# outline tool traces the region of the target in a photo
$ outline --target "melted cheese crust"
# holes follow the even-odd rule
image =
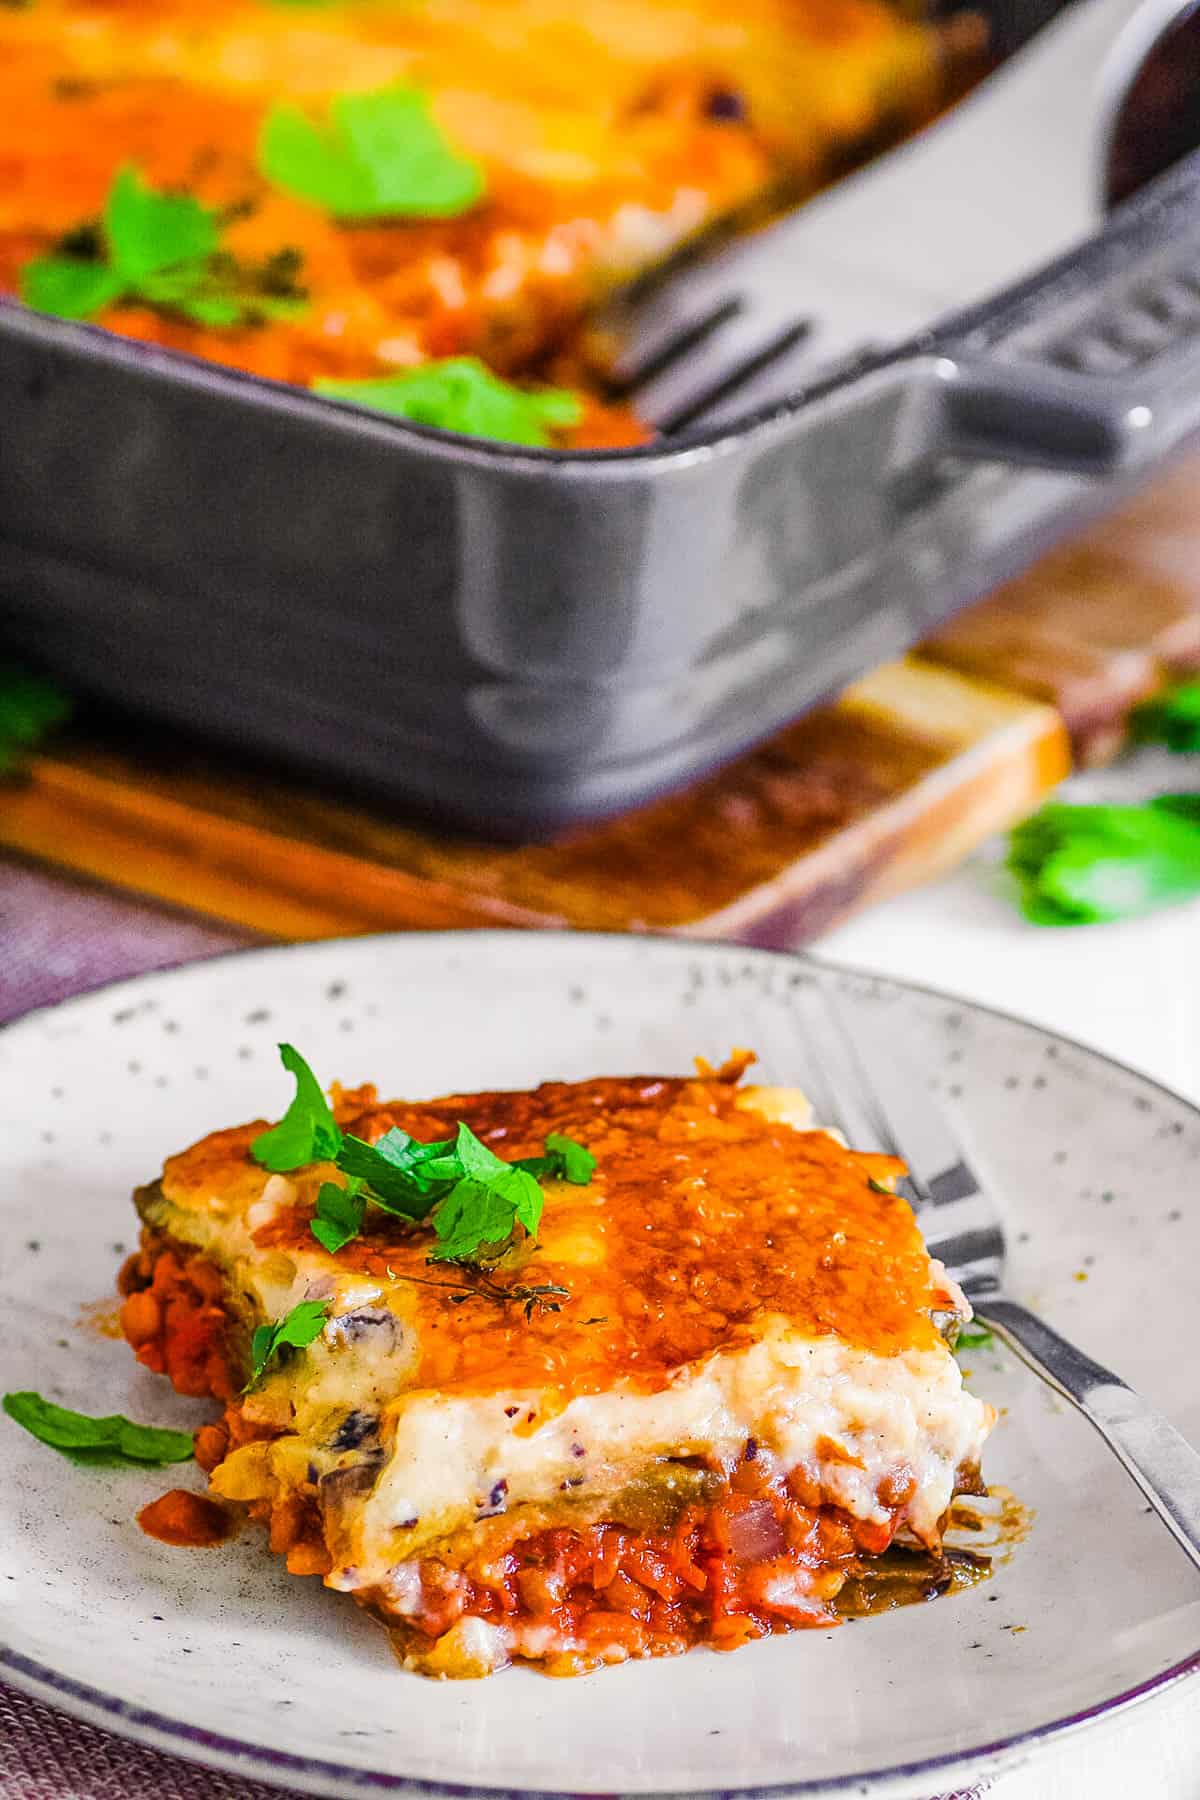
[[[551,1526],[588,1527],[617,1514],[641,1481],[668,1487],[702,1467],[725,1479],[750,1454],[760,1483],[801,1482],[809,1505],[834,1509],[881,1549],[896,1532],[933,1548],[961,1471],[976,1468],[993,1410],[964,1390],[958,1366],[930,1315],[970,1316],[967,1303],[925,1251],[907,1203],[879,1183],[901,1171],[890,1159],[856,1154],[811,1125],[805,1100],[791,1090],[740,1088],[720,1076],[690,1081],[642,1077],[380,1106],[370,1088],[337,1096],[339,1123],[372,1141],[395,1124],[425,1140],[451,1136],[460,1117],[507,1159],[538,1153],[549,1130],[585,1141],[599,1160],[588,1188],[549,1182],[540,1240],[511,1255],[502,1279],[567,1287],[561,1310],[533,1315],[480,1298],[456,1305],[439,1282],[458,1278],[427,1265],[428,1231],[398,1231],[394,1218],[370,1215],[366,1235],[331,1257],[309,1233],[316,1188],[332,1168],[269,1176],[248,1154],[261,1122],[213,1135],[167,1163],[162,1179],[139,1202],[151,1231],[197,1251],[223,1273],[226,1309],[240,1332],[309,1298],[329,1299],[329,1321],[314,1345],[274,1369],[236,1408],[237,1430],[213,1472],[214,1491],[228,1499],[278,1506],[281,1496],[319,1495],[328,1585],[364,1596],[393,1619],[420,1617],[428,1602],[422,1569],[463,1567]],[[412,1659],[423,1669],[479,1672],[539,1641],[530,1622],[466,1619]],[[825,1619],[823,1597],[788,1603]]]

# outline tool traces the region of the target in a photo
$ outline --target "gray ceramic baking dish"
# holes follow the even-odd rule
[[[1030,279],[881,355],[866,357],[743,420],[695,429],[632,452],[527,452],[420,429],[101,332],[0,305],[0,638],[74,685],[167,728],[182,727],[489,833],[543,833],[640,804],[719,765],[922,635],[1023,564],[1076,520],[1101,509],[1200,429],[1200,163],[1193,157],[1145,188],[1096,236]]]

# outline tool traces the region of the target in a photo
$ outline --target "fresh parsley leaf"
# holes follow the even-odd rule
[[[1184,683],[1136,708],[1131,717],[1131,733],[1135,740],[1144,743],[1164,743],[1169,750],[1178,753],[1200,752],[1200,679]]]
[[[575,1185],[589,1185],[598,1162],[595,1156],[577,1141],[563,1135],[550,1133],[545,1140],[545,1153],[542,1157],[518,1159],[512,1166],[526,1171],[539,1181],[546,1179],[564,1180]]]
[[[345,1186],[330,1182],[323,1183],[318,1191],[316,1214],[310,1225],[311,1233],[331,1255],[360,1234],[366,1202],[361,1190],[363,1185],[356,1177],[348,1177]]]
[[[430,1260],[491,1262],[519,1224],[533,1238],[539,1227],[545,1198],[537,1177],[551,1177],[585,1185],[591,1180],[597,1160],[581,1143],[560,1134],[549,1134],[543,1156],[509,1163],[498,1156],[462,1121],[453,1140],[424,1143],[393,1127],[373,1144],[340,1130],[322,1090],[309,1065],[291,1045],[280,1044],[281,1061],[295,1079],[296,1091],[283,1119],[253,1140],[250,1154],[268,1169],[283,1173],[328,1160],[346,1177],[344,1185],[328,1181],[320,1185],[310,1231],[332,1255],[361,1233],[367,1204],[415,1223],[431,1217],[437,1241]],[[258,1373],[274,1350],[269,1326],[256,1331],[252,1357]]]
[[[995,1341],[993,1332],[984,1325],[959,1327],[954,1346],[956,1352],[966,1349],[988,1349],[993,1347]]]
[[[70,319],[88,319],[120,301],[145,305],[209,327],[225,327],[295,316],[307,300],[298,278],[300,266],[295,250],[279,251],[259,268],[244,265],[220,246],[222,216],[188,195],[158,193],[129,165],[116,174],[99,223],[88,222],[65,235],[51,254],[28,263],[21,273],[21,298],[34,309]]]
[[[515,1213],[501,1193],[486,1183],[464,1179],[457,1183],[437,1210],[433,1220],[438,1241],[430,1253],[430,1260],[487,1260],[482,1254],[488,1247],[500,1245],[510,1234]]]
[[[466,435],[536,448],[550,447],[554,433],[572,429],[582,418],[582,402],[574,393],[561,389],[527,390],[500,379],[475,357],[460,357],[435,361],[401,374],[360,380],[319,379],[312,384],[317,393],[422,424]]]
[[[336,1158],[338,1168],[369,1185],[370,1198],[383,1209],[416,1221],[424,1218],[438,1199],[447,1193],[461,1172],[452,1156],[453,1142],[423,1144],[394,1128],[372,1145],[349,1134],[344,1137]]]
[[[328,1300],[306,1300],[297,1304],[283,1319],[256,1327],[251,1339],[251,1372],[246,1391],[255,1386],[279,1351],[287,1347],[306,1348],[320,1335],[326,1323]]]
[[[571,1184],[585,1186],[590,1184],[597,1165],[597,1157],[578,1141],[561,1134],[551,1133],[545,1140],[547,1154],[561,1163],[561,1178]]]
[[[469,210],[484,195],[484,177],[479,165],[453,148],[433,116],[427,95],[415,88],[393,87],[373,92],[342,94],[332,100],[327,121],[319,125],[295,108],[281,103],[271,110],[261,132],[258,149],[259,168],[271,183],[319,206],[339,220],[356,221],[394,217],[455,217]]]
[[[455,1153],[463,1176],[486,1183],[509,1172],[512,1166],[497,1156],[476,1136],[466,1124],[460,1122],[455,1145]]]
[[[336,1160],[344,1140],[324,1093],[306,1061],[289,1043],[279,1045],[281,1062],[296,1079],[296,1092],[282,1120],[253,1141],[249,1150],[254,1159],[273,1172],[285,1173],[315,1162]]]
[[[25,304],[37,311],[72,320],[85,320],[94,316],[121,297],[125,290],[123,278],[104,263],[82,261],[63,256],[50,255],[31,262],[21,271],[20,292]]]
[[[47,732],[70,717],[72,705],[66,695],[51,682],[17,666],[0,664],[0,772],[5,772],[16,764],[19,752],[37,744]]]
[[[1011,833],[1008,865],[1020,885],[1022,910],[1032,922],[1044,925],[1079,925],[1133,917],[1200,894],[1200,795],[1165,795],[1143,805],[1076,805],[1055,802],[1043,807]]]
[[[7,1415],[39,1440],[75,1460],[106,1466],[157,1466],[189,1460],[193,1454],[192,1434],[137,1424],[120,1414],[98,1417],[60,1407],[32,1391],[5,1393],[2,1404]]]
[[[433,1212],[433,1222],[438,1241],[429,1254],[432,1261],[488,1261],[508,1242],[515,1224],[519,1222],[534,1237],[540,1222],[544,1196],[536,1180],[524,1170],[501,1164],[502,1172],[482,1179],[465,1175]]]
[[[104,234],[112,267],[132,287],[145,277],[203,260],[217,248],[219,233],[218,216],[188,194],[161,194],[142,181],[136,170],[127,165],[116,175],[103,212]]]

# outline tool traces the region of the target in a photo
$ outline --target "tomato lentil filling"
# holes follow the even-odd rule
[[[686,1505],[671,1528],[637,1531],[612,1523],[546,1529],[456,1567],[431,1556],[420,1561],[420,1604],[402,1622],[429,1638],[439,1638],[466,1615],[513,1629],[514,1654],[520,1656],[523,1628],[549,1628],[569,1654],[664,1656],[703,1643],[725,1650],[781,1631],[839,1623],[833,1603],[846,1580],[891,1544],[896,1519],[884,1526],[852,1519],[834,1508],[806,1504],[798,1495],[812,1490],[804,1475],[753,1481],[740,1472],[707,1503]],[[387,1616],[387,1599],[369,1601]]]
[[[127,1259],[118,1276],[118,1289],[124,1298],[119,1317],[122,1331],[142,1365],[153,1372],[167,1375],[178,1392],[187,1396],[231,1399],[237,1394],[236,1357],[230,1338],[231,1324],[226,1305],[226,1282],[220,1270],[210,1261],[183,1245],[172,1244],[148,1230],[142,1234],[141,1248]]]

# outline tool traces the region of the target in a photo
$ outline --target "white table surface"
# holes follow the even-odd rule
[[[1200,1103],[1200,901],[1118,925],[1053,930],[1027,925],[1006,894],[996,846],[950,877],[873,909],[821,941],[815,952],[822,957],[936,987],[1035,1021],[1114,1057]],[[1200,1677],[1172,1693],[1134,1709],[1124,1720],[1086,1732],[999,1779],[987,1790],[987,1800],[1200,1800]],[[1072,782],[1064,798],[1117,800],[1144,791],[1200,789],[1200,760],[1143,756],[1120,770]]]

